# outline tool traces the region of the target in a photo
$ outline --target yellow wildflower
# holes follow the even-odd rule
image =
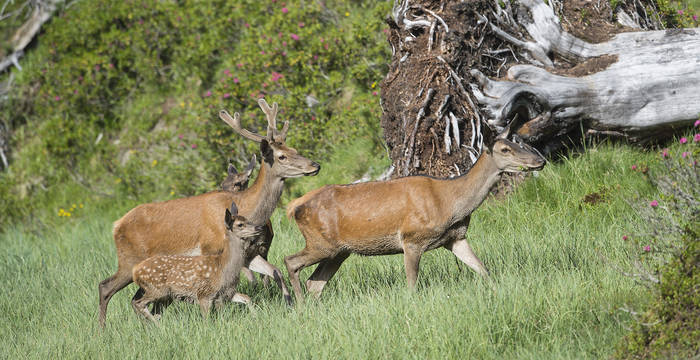
[[[79,206],[81,209],[84,207],[84,204],[81,203]]]
[[[377,83],[375,82],[377,81],[373,82],[371,85],[371,88],[375,88]]]
[[[347,17],[351,14],[349,12],[345,12],[345,16]]]
[[[158,162],[155,158],[152,162],[152,165],[153,167],[157,165]]]

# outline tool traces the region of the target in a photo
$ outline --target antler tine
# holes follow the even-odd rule
[[[283,127],[280,133],[279,132],[279,136],[282,142],[284,142],[286,139],[287,132],[289,128],[289,121],[285,121],[283,125]]]
[[[284,142],[286,130],[283,130],[281,136],[277,129],[276,119],[278,111],[278,103],[274,102],[271,108],[263,97],[258,100],[259,105],[263,111],[267,115],[268,125],[268,133],[267,135],[269,139]]]
[[[238,112],[235,112],[233,117],[225,110],[220,110],[219,117],[238,133],[244,137],[253,141],[260,143],[265,137],[247,130],[241,127],[240,120],[240,116]]]

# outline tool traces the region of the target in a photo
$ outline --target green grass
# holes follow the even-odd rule
[[[200,319],[197,306],[179,303],[167,309],[159,327],[142,325],[130,307],[133,285],[112,297],[105,331],[97,326],[97,283],[116,271],[116,257],[111,235],[111,223],[127,209],[118,208],[78,218],[42,219],[56,227],[10,227],[0,237],[0,244],[5,254],[0,266],[0,281],[5,285],[0,298],[0,356],[26,358],[196,358],[219,357],[252,358],[476,358],[480,359],[607,358],[623,334],[629,318],[617,308],[643,306],[647,300],[646,290],[614,269],[610,263],[627,265],[630,249],[621,238],[639,228],[639,219],[629,215],[628,199],[655,194],[653,189],[629,166],[651,161],[655,154],[616,145],[602,145],[590,149],[584,154],[549,165],[535,177],[531,177],[506,199],[490,199],[476,211],[467,236],[473,248],[492,273],[490,280],[482,280],[464,266],[459,271],[450,252],[440,249],[428,253],[422,258],[417,292],[406,291],[402,256],[365,257],[351,256],[324,290],[323,299],[287,308],[277,288],[252,288],[245,282],[238,288],[251,296],[257,307],[254,312],[232,303],[206,322]],[[288,223],[279,209],[272,218],[276,234],[269,261],[283,268],[282,257],[302,249],[304,241],[294,224]],[[603,202],[593,205],[581,203],[584,196],[592,192],[604,193]],[[312,269],[305,269],[301,279],[307,279]]]

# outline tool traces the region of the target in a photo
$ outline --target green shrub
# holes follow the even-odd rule
[[[649,179],[660,191],[662,197],[645,202],[636,209],[648,226],[643,234],[633,237],[634,251],[639,257],[635,273],[639,280],[652,289],[654,298],[648,310],[639,316],[638,321],[633,324],[632,331],[618,346],[616,357],[628,359],[645,358],[692,358],[700,355],[698,348],[700,341],[700,174],[697,160],[700,156],[700,133],[689,139],[685,137],[680,139],[680,144],[670,149],[664,149],[661,154],[663,161],[650,171]]]
[[[257,150],[257,145],[235,134],[217,116],[219,109],[242,112],[243,127],[264,133],[266,122],[255,101],[261,97],[280,103],[280,120],[291,120],[288,143],[309,158],[322,162],[330,157],[334,148],[377,134],[380,112],[376,85],[386,72],[389,50],[382,31],[384,18],[389,12],[392,2],[292,1],[168,1],[101,0],[75,3],[67,9],[60,9],[23,60],[24,71],[17,72],[12,96],[0,105],[0,121],[12,129],[10,169],[0,174],[0,225],[26,216],[35,210],[49,208],[54,214],[61,205],[46,200],[63,198],[61,194],[74,191],[89,201],[109,201],[113,197],[152,201],[213,190],[223,178],[228,157],[242,165]],[[380,144],[373,142],[375,153],[383,154]]]

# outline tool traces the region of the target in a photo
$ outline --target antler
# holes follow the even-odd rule
[[[249,139],[259,143],[264,139],[277,142],[284,143],[286,139],[287,132],[289,128],[289,122],[285,121],[281,131],[277,131],[276,117],[278,110],[278,104],[274,102],[271,108],[263,98],[258,100],[259,106],[266,115],[268,123],[267,134],[264,136],[252,132],[241,127],[240,120],[240,115],[236,112],[232,118],[226,110],[220,110],[219,117],[237,132],[241,135]]]
[[[265,137],[247,130],[241,127],[240,120],[240,116],[238,112],[235,112],[233,117],[225,110],[220,110],[219,117],[237,132],[246,138],[256,142],[260,143]]]
[[[277,129],[276,119],[278,108],[278,104],[274,102],[271,108],[263,97],[258,100],[258,103],[263,112],[266,114],[268,122],[268,132],[267,134],[268,140],[273,140],[284,143],[286,139],[286,135],[289,127],[289,122],[287,121],[284,122],[282,131],[278,132]]]

